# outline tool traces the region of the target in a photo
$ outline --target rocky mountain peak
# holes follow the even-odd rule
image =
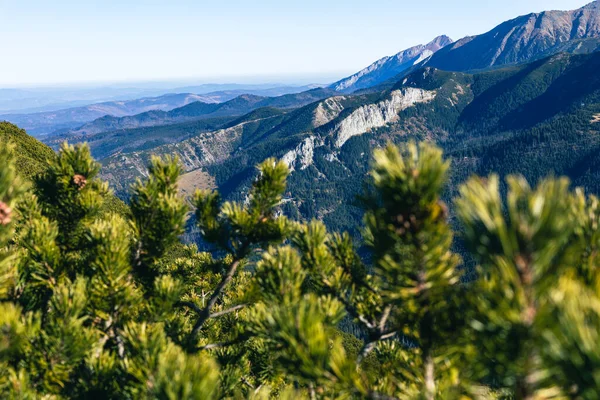
[[[335,90],[348,93],[365,88],[374,86],[387,80],[395,76],[413,66],[427,59],[444,47],[452,43],[452,39],[445,35],[440,35],[427,44],[418,45],[402,51],[392,56],[385,57],[379,60],[362,70],[353,75],[339,81],[329,87]]]
[[[436,50],[438,50],[452,43],[453,43],[453,41],[449,36],[445,35],[440,35],[432,40],[431,42],[426,45],[426,48],[436,48]]]
[[[473,37],[462,39],[434,55],[428,63],[443,70],[456,71],[471,71],[482,70],[503,65],[509,65],[527,62],[561,52],[578,53],[589,53],[600,49],[600,1],[596,1],[579,9],[570,11],[548,11],[524,15],[505,22],[486,33]]]

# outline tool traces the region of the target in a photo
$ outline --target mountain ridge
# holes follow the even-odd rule
[[[56,132],[64,133],[72,129],[76,129],[85,124],[102,117],[111,116],[116,118],[135,115],[151,111],[169,111],[197,101],[208,103],[223,103],[245,94],[258,95],[264,97],[282,96],[288,94],[295,94],[320,88],[320,85],[289,86],[265,87],[257,84],[255,88],[243,89],[235,89],[207,92],[208,88],[228,88],[243,87],[243,85],[225,85],[216,84],[212,85],[190,86],[176,89],[172,92],[156,96],[145,96],[128,100],[112,100],[100,102],[87,101],[75,106],[49,110],[30,112],[0,112],[0,119],[16,124],[27,130],[29,134],[39,137],[52,134]],[[0,93],[7,92],[8,98],[15,90],[0,89]]]
[[[452,39],[445,35],[434,38],[430,43],[418,45],[402,51],[392,56],[383,57],[362,70],[352,75],[334,83],[328,87],[339,92],[347,93],[368,87],[373,86],[397,75],[403,71],[431,56],[442,48],[452,43]]]
[[[254,110],[266,107],[272,107],[284,109],[299,107],[330,96],[335,92],[325,88],[318,88],[299,93],[287,94],[275,97],[266,97],[249,94],[243,94],[223,103],[213,103],[193,102],[184,106],[167,111],[152,111],[122,118],[107,116],[100,118],[64,133],[62,137],[91,135],[110,131],[172,124],[206,118],[213,118],[231,116],[241,116]]]
[[[428,60],[426,64],[446,71],[477,71],[505,65],[511,65],[535,60],[561,51],[578,52],[593,52],[600,49],[600,3],[596,1],[578,9],[567,11],[546,11],[523,15],[504,22],[484,34],[463,38],[439,51]],[[573,48],[569,48],[569,41],[578,44]],[[581,42],[588,42],[586,46]]]

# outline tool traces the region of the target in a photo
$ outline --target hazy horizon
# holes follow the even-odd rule
[[[4,53],[13,61],[0,64],[0,88],[15,88],[120,85],[170,83],[186,85],[217,83],[326,84],[361,69],[378,59],[415,45],[428,42],[436,36],[446,34],[455,40],[468,35],[484,33],[503,21],[526,13],[552,9],[574,9],[590,2],[583,0],[507,0],[482,2],[474,0],[453,1],[430,0],[426,7],[406,1],[375,0],[367,4],[358,0],[321,2],[314,0],[284,4],[273,0],[262,0],[250,3],[239,0],[225,0],[217,4],[187,0],[169,2],[129,0],[96,2],[64,1],[49,3],[42,0],[0,0],[1,36],[5,37]]]
[[[158,89],[177,88],[191,86],[214,85],[268,86],[272,87],[291,86],[302,86],[316,84],[326,85],[355,72],[354,70],[347,70],[336,73],[324,74],[301,74],[284,76],[268,75],[246,76],[242,75],[238,76],[191,77],[187,78],[183,77],[175,78],[139,79],[107,80],[40,82],[9,84],[0,84],[0,90],[20,89],[27,90],[77,89],[94,88],[139,88]]]

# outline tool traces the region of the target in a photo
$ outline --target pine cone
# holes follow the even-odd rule
[[[85,187],[87,183],[87,180],[83,175],[77,174],[73,176],[73,183],[77,186],[79,190],[81,190]]]
[[[11,222],[11,218],[12,210],[7,204],[1,201],[0,202],[0,225],[7,225]]]

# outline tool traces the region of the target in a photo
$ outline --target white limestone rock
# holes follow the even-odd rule
[[[345,109],[341,102],[346,98],[342,96],[335,96],[320,102],[314,113],[313,124],[314,128],[317,128],[326,124],[338,117],[340,113]]]
[[[282,159],[287,165],[291,172],[297,169],[304,170],[314,163],[314,150],[319,144],[317,141],[315,136],[310,136],[305,139],[295,148],[286,153],[282,158]]]
[[[372,129],[382,127],[397,120],[399,112],[420,103],[424,103],[432,101],[436,97],[436,92],[422,89],[408,87],[393,91],[389,99],[373,104],[366,105],[357,109],[335,126],[331,134],[334,138],[334,143],[336,148],[341,148],[351,137],[364,134]]]

